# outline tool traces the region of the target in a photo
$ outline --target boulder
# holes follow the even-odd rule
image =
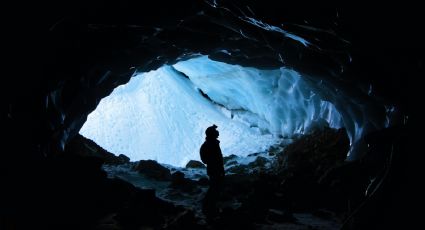
[[[238,164],[236,165],[231,167],[226,170],[228,172],[238,174],[242,174],[247,173],[247,168],[249,168],[245,165],[242,165]]]
[[[225,166],[230,166],[238,164],[238,162],[234,160],[226,162]]]
[[[223,160],[224,164],[225,164],[231,160],[235,159],[236,157],[237,159],[237,156],[233,154],[231,154],[231,155],[223,157]]]
[[[175,185],[180,185],[184,183],[185,177],[184,173],[183,173],[179,171],[176,172],[171,175],[172,184]]]
[[[171,174],[169,169],[165,167],[153,160],[141,160],[135,168],[135,170],[139,172],[140,173],[155,179],[162,180],[170,180],[171,178]]]
[[[95,157],[100,159],[106,164],[116,165],[120,164],[129,163],[131,159],[123,154],[117,156],[111,153],[104,149],[93,141],[84,137],[84,136],[78,134],[68,143],[66,147],[68,151],[80,156],[85,157]]]
[[[188,168],[206,168],[206,167],[202,162],[194,160],[190,160],[186,165],[185,167]]]
[[[179,189],[185,192],[191,192],[195,191],[196,187],[196,182],[189,179],[185,177],[184,173],[177,171],[171,175],[171,182],[172,180],[170,187],[174,188]]]
[[[255,161],[249,163],[248,166],[248,167],[253,168],[260,167],[264,167],[265,165],[268,161],[265,157],[259,156],[258,156]]]
[[[130,162],[130,158],[123,154],[121,154],[116,158],[118,158],[118,162],[121,164],[128,163]]]

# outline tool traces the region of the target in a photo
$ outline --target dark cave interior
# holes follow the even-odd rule
[[[419,19],[418,7],[393,5],[373,6],[360,4],[328,5],[285,4],[274,1],[158,1],[147,3],[127,0],[123,1],[106,1],[50,3],[13,3],[6,27],[8,65],[6,69],[2,117],[5,133],[4,148],[0,165],[2,185],[0,203],[0,229],[235,229],[239,228],[260,229],[265,219],[282,218],[290,222],[284,214],[269,211],[287,208],[289,199],[293,208],[311,212],[323,207],[341,214],[341,229],[380,229],[406,225],[406,218],[413,210],[411,203],[405,201],[413,188],[410,183],[416,174],[410,163],[418,158],[407,149],[409,118],[408,99],[410,79],[418,77],[423,67],[422,38],[417,34]],[[80,146],[89,142],[77,134],[89,113],[95,109],[101,99],[111,93],[114,88],[127,82],[135,71],[146,72],[200,55],[206,55],[213,60],[262,69],[277,68],[283,66],[297,70],[311,83],[323,82],[317,90],[330,102],[341,105],[338,109],[348,116],[362,117],[369,126],[368,133],[362,139],[366,144],[350,161],[343,164],[340,154],[350,148],[340,131],[327,131],[300,139],[286,153],[290,160],[278,166],[275,174],[257,173],[255,182],[242,177],[229,178],[240,190],[227,191],[227,195],[252,191],[243,208],[224,212],[216,224],[201,224],[191,211],[155,197],[155,191],[140,189],[122,180],[109,178],[102,168],[103,163],[117,164],[127,159],[113,156],[103,150],[96,150],[96,157]],[[331,171],[340,183],[324,186],[319,183],[325,173],[318,165],[330,168],[329,158],[338,163],[338,170]],[[314,151],[308,148],[323,140],[326,147]],[[277,188],[289,197],[269,196],[270,192],[277,195]],[[293,158],[290,152],[309,152]],[[376,126],[387,119],[388,127]],[[309,158],[314,167],[301,162]],[[247,190],[243,183],[250,185],[255,191]],[[392,114],[385,110],[389,106],[394,108]],[[115,223],[106,226],[105,219]],[[351,207],[347,209],[347,202],[351,202]]]

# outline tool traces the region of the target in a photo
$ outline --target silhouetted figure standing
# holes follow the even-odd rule
[[[210,187],[203,201],[203,210],[205,214],[208,218],[214,217],[218,212],[216,204],[220,195],[225,173],[224,174],[223,158],[219,144],[221,142],[217,139],[220,133],[216,130],[217,126],[213,125],[208,127],[205,132],[206,136],[206,140],[202,145],[200,149],[200,154],[202,162],[207,165],[207,173],[209,177],[209,183]]]

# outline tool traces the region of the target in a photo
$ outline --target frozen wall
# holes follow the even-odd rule
[[[179,63],[173,66],[164,66],[157,70],[135,76],[125,85],[119,86],[107,97],[101,100],[96,110],[91,113],[79,133],[93,140],[112,153],[128,155],[132,160],[153,159],[162,163],[183,166],[191,159],[199,160],[199,148],[205,138],[204,129],[213,124],[218,125],[220,144],[224,155],[236,154],[244,156],[252,153],[266,150],[269,146],[279,141],[279,138],[305,132],[312,126],[328,124],[332,127],[342,127],[341,117],[332,104],[322,100],[309,89],[308,85],[303,82],[297,72],[283,68],[267,71],[227,64],[213,61],[204,56]],[[202,97],[201,90],[211,98]]]
[[[305,133],[312,124],[316,125],[325,121],[329,123],[331,127],[342,127],[342,122],[341,117],[335,108],[331,103],[321,100],[300,77],[296,71],[283,68],[275,70],[260,70],[253,68],[248,68],[209,60],[206,56],[177,63],[174,67],[189,77],[196,87],[200,89],[205,93],[214,101],[234,111],[235,119],[245,121],[251,125],[257,126],[266,131],[276,135],[290,136],[295,133]]]

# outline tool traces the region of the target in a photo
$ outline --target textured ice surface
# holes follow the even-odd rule
[[[340,115],[332,104],[323,100],[311,90],[309,86],[300,78],[299,74],[295,71],[283,68],[272,70],[260,70],[253,68],[249,68],[213,61],[204,56],[204,57],[197,58],[177,63],[174,67],[189,77],[196,87],[200,88],[204,92],[214,101],[225,106],[227,108],[233,110],[234,119],[240,120],[252,126],[257,126],[262,130],[276,135],[291,136],[292,134],[305,132],[314,125],[321,125],[327,122],[332,127],[338,128],[342,126],[342,120]]]
[[[269,134],[263,135],[256,129],[250,128],[247,124],[228,118],[222,110],[202,96],[192,83],[170,67],[163,67],[158,70],[133,77],[129,83],[116,88],[111,95],[103,99],[99,104],[96,110],[89,115],[87,121],[79,132],[83,135],[93,140],[107,150],[115,154],[125,154],[133,160],[148,159],[153,159],[159,162],[183,167],[191,159],[199,159],[199,148],[205,139],[204,131],[209,125],[216,124],[220,133],[221,147],[224,155],[234,154],[239,155],[246,155],[254,152],[263,151],[276,142],[276,138]]]
[[[119,86],[107,97],[102,99],[95,111],[90,114],[80,133],[84,136],[93,140],[107,150],[115,154],[125,154],[133,160],[150,159],[163,163],[179,166],[183,166],[191,159],[199,160],[199,148],[205,137],[204,132],[207,127],[213,124],[218,125],[220,144],[224,155],[233,154],[243,156],[257,152],[265,151],[270,146],[279,141],[279,137],[307,132],[310,127],[327,123],[332,127],[341,127],[341,117],[332,104],[322,100],[309,89],[308,85],[303,82],[297,72],[284,68],[273,70],[260,70],[212,61],[205,56],[177,63],[173,66],[164,66],[157,70],[135,76],[125,85]],[[210,100],[201,95],[200,89],[207,94]]]

